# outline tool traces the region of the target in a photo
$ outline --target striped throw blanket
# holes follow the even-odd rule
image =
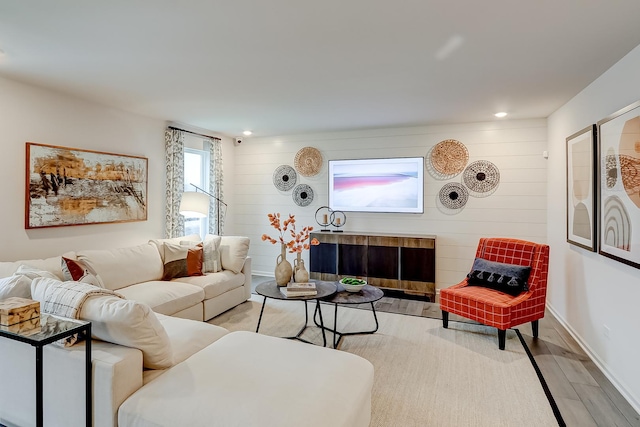
[[[114,296],[120,298],[124,298],[123,296],[111,290],[84,283],[68,281],[52,283],[43,290],[42,295],[33,295],[37,299],[41,301],[43,312],[57,316],[75,319],[78,319],[85,301],[91,296],[100,295]],[[75,334],[63,340],[62,344],[67,347],[72,345],[84,338]]]

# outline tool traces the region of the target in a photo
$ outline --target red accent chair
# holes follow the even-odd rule
[[[453,313],[458,315],[498,329],[499,349],[504,351],[505,345],[506,329],[528,322],[532,322],[533,335],[537,338],[538,334],[538,320],[544,317],[546,298],[549,252],[549,246],[521,240],[505,238],[481,238],[476,253],[476,258],[482,258],[490,261],[531,267],[528,283],[529,290],[518,295],[514,296],[489,288],[478,286],[468,286],[466,278],[461,282],[448,288],[442,289],[440,293],[440,304],[443,320],[443,327],[448,329],[448,314]]]

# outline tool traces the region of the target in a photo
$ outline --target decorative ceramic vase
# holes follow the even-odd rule
[[[294,262],[294,281],[298,283],[305,283],[309,281],[309,274],[304,265],[304,261],[301,257],[301,253],[299,251],[297,254],[297,258]]]
[[[278,286],[286,286],[290,282],[292,275],[293,270],[291,265],[286,259],[286,245],[281,244],[281,254],[277,258],[277,264],[275,270],[275,279]]]

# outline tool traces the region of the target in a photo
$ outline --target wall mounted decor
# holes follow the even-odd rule
[[[327,228],[330,223],[330,217],[332,210],[327,206],[322,206],[316,210],[315,217],[316,222],[322,227],[321,232],[326,232],[331,231]]]
[[[71,148],[32,143],[26,143],[25,229],[34,228],[137,221],[147,220],[147,188],[148,158],[132,156]]]
[[[304,147],[297,152],[294,161],[295,168],[302,176],[308,177],[317,175],[321,169],[323,164],[323,157],[319,150],[313,147]]]
[[[297,175],[295,171],[292,166],[286,165],[280,165],[274,172],[273,177],[273,181],[274,185],[278,190],[283,191],[287,191],[292,189],[295,185],[297,181]]]
[[[639,101],[598,122],[598,161],[600,172],[598,183],[598,198],[599,232],[598,245],[600,254],[640,269],[640,101]]]
[[[595,251],[597,239],[596,226],[596,215],[597,210],[596,199],[596,177],[595,162],[597,145],[596,140],[597,129],[595,125],[591,125],[566,138],[567,182],[567,242],[591,251]]]
[[[433,147],[427,155],[427,161],[424,165],[433,177],[442,180],[449,179],[461,173],[467,164],[469,158],[469,154],[465,145],[459,141],[454,139],[448,139],[440,142]]]
[[[491,162],[484,160],[479,160],[471,163],[465,168],[462,176],[462,180],[464,184],[468,189],[471,196],[478,197],[486,197],[492,194],[497,188],[500,181],[500,173],[497,167]]]
[[[439,200],[445,208],[453,210],[460,210],[466,205],[469,195],[467,189],[462,184],[455,182],[444,184],[439,193]]]
[[[311,204],[313,200],[314,196],[313,189],[309,185],[305,184],[299,184],[294,188],[293,193],[293,197],[292,195],[294,201],[298,206],[305,207]]]

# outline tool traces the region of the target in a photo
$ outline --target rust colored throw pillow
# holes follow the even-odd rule
[[[164,258],[164,270],[162,280],[170,280],[174,278],[192,276],[198,276],[202,275],[203,259],[203,246],[200,244],[190,247],[166,242],[163,244]]]
[[[74,260],[66,257],[62,257],[61,264],[61,268],[65,281],[73,281],[85,283],[100,287],[101,288],[106,288],[102,280],[95,270],[88,262],[80,260]]]

